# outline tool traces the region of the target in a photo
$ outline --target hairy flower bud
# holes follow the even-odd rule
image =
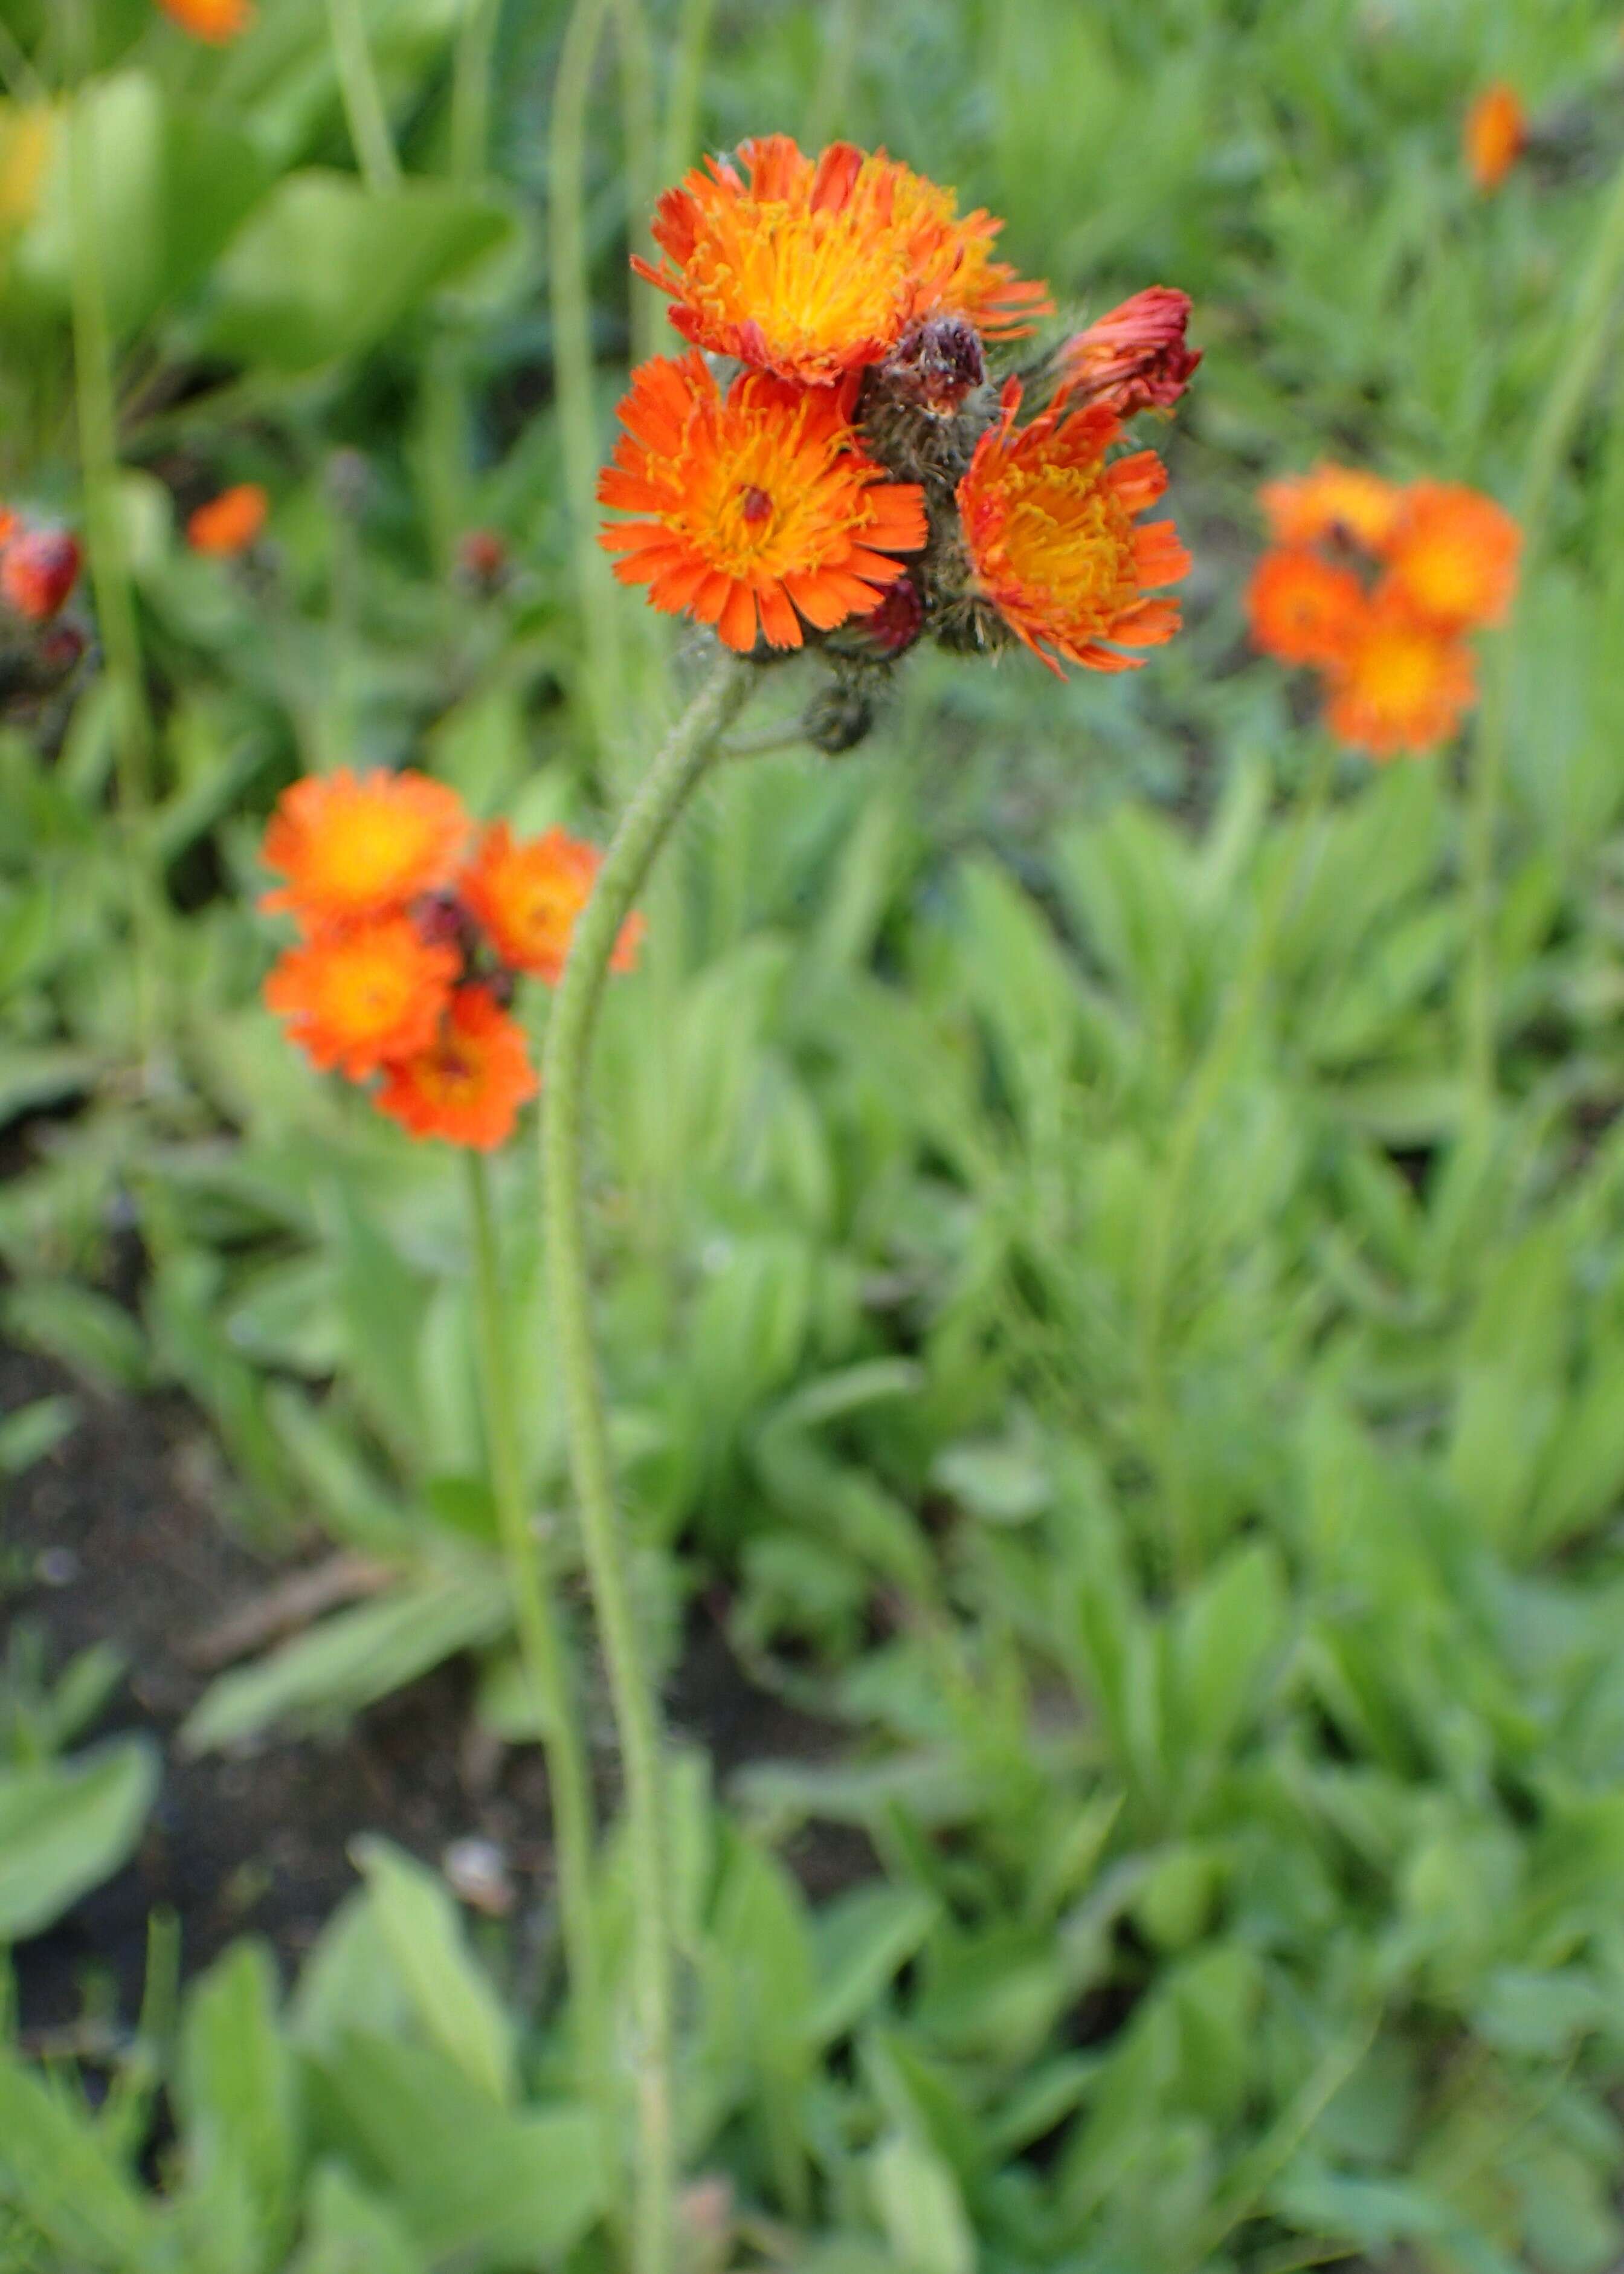
[[[815,748],[831,757],[841,756],[866,739],[875,722],[875,705],[869,691],[855,679],[845,676],[830,680],[809,701],[802,719],[803,733]]]
[[[968,395],[985,382],[986,366],[981,337],[973,325],[962,316],[936,316],[914,327],[904,335],[879,369],[880,384],[890,395],[937,419],[953,417]]]

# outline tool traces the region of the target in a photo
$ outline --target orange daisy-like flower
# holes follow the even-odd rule
[[[1064,675],[1058,658],[1108,673],[1139,667],[1144,659],[1123,654],[1101,642],[1133,648],[1158,645],[1170,638],[1181,621],[1177,602],[1146,595],[1185,576],[1191,561],[1169,520],[1135,527],[1135,518],[1163,495],[1168,477],[1156,454],[1143,450],[1107,464],[1104,453],[1122,432],[1115,413],[1104,403],[1070,408],[1064,398],[1019,433],[1013,425],[1023,390],[1014,379],[1004,387],[1001,419],[981,437],[958,492],[964,531],[979,589],[1019,639],[1057,675]]]
[[[1282,547],[1265,555],[1255,571],[1246,597],[1252,642],[1261,651],[1289,665],[1335,666],[1364,616],[1368,606],[1365,589],[1354,573],[1301,547]]]
[[[407,916],[394,915],[286,951],[266,981],[265,999],[316,1065],[361,1081],[387,1061],[412,1056],[431,1047],[458,971],[460,959],[453,947],[425,941]]]
[[[260,485],[249,483],[234,486],[195,510],[189,518],[185,531],[191,549],[201,554],[224,557],[242,553],[258,539],[268,518],[269,501],[266,491]]]
[[[1491,194],[1500,186],[1528,145],[1528,121],[1524,107],[1514,87],[1499,81],[1484,89],[1473,102],[1467,115],[1463,132],[1464,158],[1474,185],[1482,195]]]
[[[3,540],[4,549],[0,551],[0,595],[13,611],[31,622],[44,623],[58,614],[71,595],[83,565],[81,549],[74,536],[61,530],[19,529],[14,516],[10,516],[11,533]]]
[[[523,1031],[486,986],[473,984],[458,988],[432,1041],[417,1055],[390,1065],[374,1101],[380,1110],[417,1138],[436,1138],[477,1150],[494,1150],[511,1136],[521,1106],[539,1087],[529,1060]]]
[[[455,793],[417,772],[375,771],[360,779],[342,768],[328,777],[304,777],[283,793],[266,832],[262,855],[266,866],[287,879],[285,886],[266,898],[266,907],[290,909],[305,925],[320,928],[353,923],[396,909],[413,897],[447,884],[455,870],[471,825]]]
[[[158,0],[158,4],[178,26],[196,38],[210,44],[225,44],[237,37],[252,25],[257,12],[252,0]]]
[[[1181,398],[1201,360],[1201,350],[1188,349],[1184,339],[1192,303],[1184,292],[1157,285],[1132,296],[1067,343],[1059,358],[1062,378],[1075,400],[1104,402],[1124,420],[1147,408],[1170,409]]]
[[[912,326],[938,314],[963,315],[989,336],[1016,336],[1053,309],[1044,285],[1023,281],[990,254],[1001,224],[981,210],[959,217],[954,195],[886,156],[840,143],[811,160],[788,137],[776,134],[741,144],[739,165],[713,158],[660,199],[651,232],[666,257],[658,268],[635,259],[637,272],[673,297],[673,324],[692,344],[805,383],[823,384],[884,358]]]
[[[1476,695],[1475,667],[1471,650],[1415,613],[1400,593],[1389,588],[1378,591],[1348,639],[1332,671],[1326,717],[1334,734],[1381,759],[1402,753],[1421,755],[1451,740]]]
[[[1403,489],[1367,471],[1323,462],[1305,475],[1286,477],[1263,485],[1259,494],[1276,543],[1304,546],[1331,537],[1350,540],[1370,552],[1383,550],[1403,509]]]
[[[577,918],[590,899],[601,860],[597,849],[555,827],[531,841],[516,841],[505,821],[485,830],[474,859],[459,880],[461,899],[485,931],[500,962],[511,969],[534,974],[554,985],[561,976]],[[622,929],[610,967],[617,974],[632,970],[645,927],[641,916],[633,916]]]
[[[1516,521],[1493,500],[1466,486],[1425,481],[1410,486],[1387,549],[1391,581],[1414,607],[1443,631],[1459,631],[1504,621],[1515,591],[1522,535]]]
[[[761,634],[773,648],[793,649],[803,644],[802,619],[823,631],[872,609],[904,568],[892,555],[921,549],[927,534],[922,490],[892,481],[865,456],[850,419],[851,388],[797,389],[757,372],[741,374],[724,397],[701,355],[691,353],[679,360],[657,359],[639,368],[620,410],[626,431],[598,486],[600,503],[639,516],[600,532],[622,584],[646,584],[654,606],[715,625],[728,647],[748,653]]]

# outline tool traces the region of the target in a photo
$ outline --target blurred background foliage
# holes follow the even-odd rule
[[[256,998],[272,951],[254,847],[274,796],[300,770],[409,761],[454,782],[477,812],[602,832],[693,662],[582,556],[580,507],[629,357],[657,343],[659,312],[625,275],[653,188],[698,153],[771,128],[886,146],[1006,218],[1009,255],[1087,313],[1152,281],[1188,290],[1207,362],[1165,444],[1192,576],[1187,633],[1129,681],[912,658],[872,741],[834,764],[796,751],[724,769],[652,897],[643,969],[615,991],[597,1081],[595,1218],[614,1428],[641,1545],[649,1647],[676,1667],[703,1597],[754,1681],[838,1726],[838,1754],[680,1778],[686,2130],[694,2264],[770,2260],[842,2274],[1380,2264],[1588,2274],[1619,2263],[1624,2149],[1624,399],[1612,354],[1560,474],[1515,631],[1496,922],[1498,1080],[1488,1096],[1461,1073],[1471,760],[1342,769],[1328,811],[1298,805],[1317,732],[1241,630],[1258,479],[1327,455],[1520,496],[1624,132],[1624,51],[1605,0],[1158,0],[617,4],[595,69],[550,1],[367,0],[389,141],[355,136],[321,0],[271,0],[239,44],[201,48],[142,0],[0,0],[0,496],[77,520],[85,230],[99,241],[117,380],[114,538],[132,580],[154,734],[121,803],[117,675],[9,684],[0,754],[0,1325],[103,1395],[177,1385],[206,1412],[229,1463],[219,1521],[276,1557],[326,1541],[384,1564],[388,1583],[217,1681],[184,1732],[192,1749],[264,1743],[356,1713],[453,1653],[474,1654],[481,1721],[506,1743],[529,1737],[484,1474],[458,1166],[295,1059]],[[0,2050],[0,2248],[19,2268],[467,2274],[602,2261],[605,2189],[549,2007],[418,1863],[380,1843],[294,1985],[247,1941],[181,1992],[160,1931],[146,2012],[79,2071]],[[130,1851],[159,1771],[140,1740],[82,1745],[118,1668],[50,1656],[19,1627],[0,1734],[0,1940],[25,1940]],[[527,1146],[499,1164],[505,1253],[523,1319],[530,1485],[574,1570]],[[1459,158],[1464,106],[1495,75],[1522,91],[1536,147],[1496,199],[1474,197]],[[240,479],[272,493],[267,541],[229,566],[185,549],[184,514]],[[804,1826],[861,1832],[873,1873],[814,1907],[782,1857]],[[75,1426],[59,1398],[0,1427],[0,1482]],[[784,666],[750,719],[791,734],[805,681]],[[500,531],[510,565],[489,585],[458,565],[470,529]]]

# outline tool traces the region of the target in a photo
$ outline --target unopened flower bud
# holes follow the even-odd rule
[[[457,553],[458,572],[464,582],[477,591],[487,595],[496,590],[505,576],[508,559],[508,544],[500,532],[488,528],[477,528],[465,532],[459,542]]]
[[[80,572],[81,551],[73,535],[62,530],[32,530],[13,537],[0,555],[0,592],[14,612],[33,622],[45,622],[58,614],[71,594]]]
[[[830,757],[841,756],[861,742],[871,730],[875,719],[875,706],[869,692],[854,680],[842,677],[830,680],[809,702],[802,719],[802,731],[814,747]]]
[[[411,905],[413,925],[421,938],[431,945],[454,946],[465,953],[472,944],[472,924],[468,912],[455,892],[448,890],[422,894]]]
[[[968,395],[985,382],[986,369],[981,341],[974,327],[961,316],[934,317],[913,328],[901,339],[880,369],[880,385],[893,398],[937,418],[952,418]]]
[[[1192,304],[1186,293],[1156,285],[1133,296],[1068,342],[1059,353],[1061,378],[1074,401],[1105,403],[1124,419],[1148,408],[1169,409],[1179,400],[1200,361],[1202,351],[1187,348],[1185,335]]]

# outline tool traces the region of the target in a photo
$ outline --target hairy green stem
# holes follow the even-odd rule
[[[663,1738],[658,1691],[636,1615],[624,1533],[616,1504],[606,1422],[593,1343],[583,1210],[583,1106],[590,1056],[605,979],[620,931],[682,808],[712,761],[718,742],[747,698],[750,666],[727,656],[719,662],[669,736],[624,814],[574,935],[568,959],[553,1007],[544,1063],[543,1168],[545,1236],[555,1353],[564,1386],[572,1471],[585,1555],[609,1679],[624,1773],[632,1884],[637,2137],[633,2210],[635,2274],[670,2274],[673,2257],[677,2160],[673,2099],[673,1987],[668,1907]]]
[[[362,0],[328,0],[328,21],[341,95],[350,139],[364,180],[373,193],[387,192],[399,186],[401,170],[367,38]]]
[[[716,0],[684,0],[671,70],[662,151],[661,180],[674,184],[696,160],[704,67],[708,53]]]
[[[595,471],[599,458],[593,395],[593,369],[585,222],[586,120],[592,72],[613,0],[575,0],[565,32],[556,75],[549,149],[551,305],[558,418],[576,596],[585,636],[583,669],[586,702],[601,757],[613,753],[623,678],[620,625],[606,563],[594,539]]]
[[[86,90],[82,88],[71,120],[70,186],[72,216],[72,301],[76,404],[90,570],[114,707],[114,745],[131,929],[137,1045],[145,1059],[155,1038],[154,998],[161,916],[147,858],[145,827],[152,799],[155,735],[147,690],[135,596],[127,554],[120,486],[112,341],[102,269],[98,185]]]
[[[1464,1057],[1469,1095],[1481,1112],[1492,1105],[1497,1087],[1495,922],[1495,858],[1516,655],[1515,625],[1496,643],[1473,739],[1465,856],[1471,942],[1465,971]],[[1610,340],[1609,315],[1624,278],[1624,168],[1620,168],[1598,226],[1589,262],[1529,450],[1518,506],[1523,539],[1522,580],[1526,591],[1543,547],[1552,501],[1576,427],[1598,380]]]
[[[454,56],[449,138],[451,178],[461,185],[477,184],[487,168],[489,152],[492,75],[501,0],[465,0]]]
[[[623,175],[627,205],[628,243],[631,251],[645,253],[652,250],[649,235],[656,193],[655,169],[658,138],[651,41],[643,0],[615,0],[622,120]],[[629,317],[634,358],[640,361],[658,352],[664,324],[658,297],[632,277]]]
[[[613,2176],[619,2158],[618,2107],[608,2059],[606,2007],[592,1879],[595,1824],[588,1758],[574,1698],[567,1652],[540,1547],[532,1527],[523,1474],[513,1378],[515,1337],[503,1288],[488,1166],[482,1154],[466,1154],[475,1276],[477,1349],[493,1500],[512,1596],[522,1659],[547,1766],[560,1910],[578,2041],[590,2098],[598,2113],[605,2172]]]

